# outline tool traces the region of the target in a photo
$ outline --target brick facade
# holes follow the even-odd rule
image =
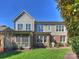
[[[56,35],[54,36],[57,43],[60,43],[60,35]]]
[[[4,52],[4,48],[0,47],[0,52]]]

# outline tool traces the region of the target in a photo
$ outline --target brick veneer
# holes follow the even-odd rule
[[[60,35],[55,35],[55,39],[57,43],[60,43]]]
[[[0,47],[0,52],[3,52],[4,50],[5,49]]]

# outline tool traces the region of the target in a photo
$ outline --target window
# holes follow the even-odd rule
[[[18,35],[16,38],[16,42],[20,42],[20,37]]]
[[[20,36],[16,36],[16,42],[19,48],[21,45],[21,37]]]
[[[46,42],[47,36],[43,36],[44,42]]]
[[[22,45],[23,47],[27,47],[28,45],[28,36],[23,36],[22,39]]]
[[[42,36],[37,36],[37,42],[41,43],[42,41]]]
[[[29,31],[31,30],[31,24],[26,24],[26,30]]]
[[[50,25],[38,24],[36,24],[36,28],[35,26],[37,32],[42,32],[47,31],[45,32],[50,31],[51,27]]]
[[[52,29],[51,28],[50,24],[49,26],[48,24],[48,30]]]
[[[43,26],[41,24],[39,27],[39,32],[43,32]]]
[[[58,29],[58,25],[56,25],[56,31],[60,30]]]
[[[44,29],[49,30],[50,30],[50,27],[52,26],[48,25],[44,25]]]
[[[44,25],[44,27],[47,31],[48,29],[48,25]]]
[[[60,36],[60,42],[63,43],[65,42],[65,36]]]
[[[23,28],[23,24],[18,24],[18,29],[20,32]]]
[[[28,47],[28,45],[29,41],[28,43],[29,36],[23,35],[24,36],[20,35],[17,35],[16,37],[16,41],[18,48],[23,47],[21,48]]]
[[[40,35],[38,35],[36,39],[37,44],[38,43],[42,43],[46,42],[46,38],[44,36]]]
[[[64,31],[64,26],[62,24],[62,31]]]
[[[39,32],[43,32],[43,25],[38,24],[37,26],[36,24],[36,31]]]
[[[22,37],[22,42],[28,42],[28,37]]]
[[[58,31],[61,31],[62,27],[60,24],[58,29],[60,30]]]
[[[64,25],[56,25],[56,31],[64,31]]]

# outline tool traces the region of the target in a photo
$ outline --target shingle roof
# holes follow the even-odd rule
[[[50,21],[52,22],[40,21],[36,21],[35,24],[43,24],[47,25],[48,24],[52,25],[59,24],[64,24],[63,20],[62,22],[54,22]]]
[[[0,27],[0,31],[12,31],[14,30],[4,25],[3,25],[1,26]]]

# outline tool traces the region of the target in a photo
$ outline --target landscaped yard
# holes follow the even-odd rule
[[[30,51],[16,51],[8,52],[0,54],[0,59],[64,59],[64,55],[68,52],[69,49],[65,48],[66,49],[34,49]]]

